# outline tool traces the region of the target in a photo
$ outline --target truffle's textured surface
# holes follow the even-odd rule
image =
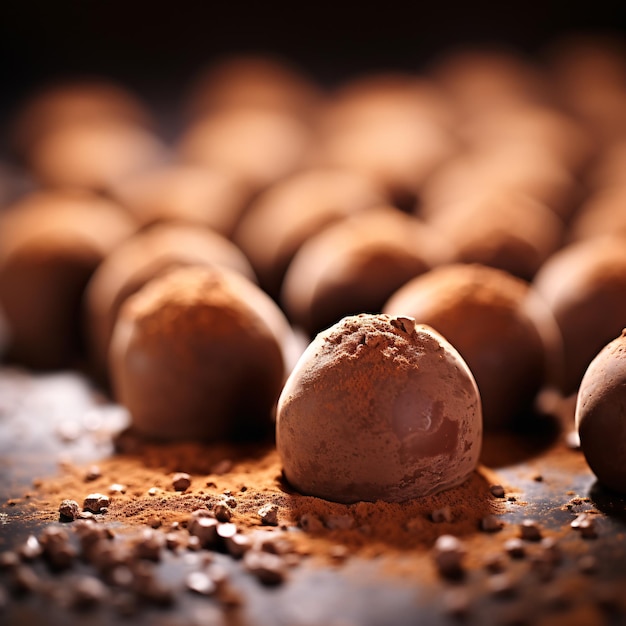
[[[233,238],[250,260],[259,278],[260,284],[273,296],[277,297],[287,267],[300,246],[309,238],[330,224],[344,217],[374,206],[385,204],[387,200],[385,193],[375,184],[364,176],[348,171],[333,169],[315,169],[301,172],[276,185],[259,196],[245,213]]]
[[[476,384],[465,362],[446,340],[430,328],[418,325],[411,318],[363,314],[346,318],[317,336],[307,349],[289,377],[280,397],[277,416],[277,447],[282,459],[286,479],[300,492],[338,502],[373,501],[402,501],[443,490],[463,482],[476,467],[480,452],[482,430],[480,400]]]
[[[163,162],[166,156],[165,147],[155,135],[141,127],[127,122],[112,119],[92,120],[94,121],[68,123],[47,132],[34,146],[30,154],[29,163],[34,176],[44,185],[54,187],[67,187],[98,191],[107,191],[116,183],[125,177],[156,166]]]
[[[249,193],[234,176],[222,171],[183,165],[169,165],[142,173],[124,180],[114,188],[113,193],[116,199],[132,213],[142,225],[171,221],[188,222],[206,226],[226,236],[230,236],[249,199]]]
[[[626,329],[619,336],[603,348],[593,360],[587,369],[582,380],[578,394],[575,417],[582,449],[591,468],[604,486],[626,495]]]
[[[481,197],[471,197],[445,207],[431,217],[429,221],[453,246],[455,260],[464,263],[478,263],[503,270],[526,280],[531,280],[546,259],[559,248],[563,234],[563,222],[546,206],[524,194],[513,191],[496,191]]]
[[[190,265],[214,265],[227,267],[242,274],[251,280],[255,280],[254,272],[244,255],[234,244],[217,233],[199,226],[176,224],[160,224],[129,238],[104,259],[88,284],[85,296],[86,309],[93,364],[98,375],[105,380],[106,375],[109,344],[119,310],[128,297],[135,293],[151,279],[175,267]]]
[[[600,237],[572,244],[558,251],[546,262],[535,277],[534,286],[551,310],[558,324],[563,338],[565,365],[563,392],[570,393],[576,392],[587,367],[598,352],[622,330],[626,317],[626,238],[617,237]]]
[[[82,346],[81,302],[84,289],[91,275],[107,254],[135,231],[137,225],[126,212],[111,202],[88,194],[64,192],[37,192],[24,198],[0,217],[0,304],[9,327],[12,357],[28,366],[40,368],[64,367],[72,364]]]
[[[558,367],[557,355],[558,333],[548,311],[544,311],[526,282],[500,270],[479,265],[453,264],[437,268],[412,280],[394,294],[383,308],[384,313],[413,316],[418,322],[430,325],[443,335],[460,353],[472,371],[481,394],[485,427],[490,428],[510,425],[514,419],[526,413],[539,390],[553,374],[551,367]]]
[[[124,304],[116,325],[111,346],[111,374],[117,399],[130,410],[133,425],[137,432],[147,437],[164,440],[254,439],[267,433],[285,375],[284,347],[291,331],[279,308],[255,285],[237,273],[223,269],[203,267],[187,267],[174,270],[151,281]]]
[[[290,174],[302,165],[309,142],[309,134],[306,126],[295,117],[276,111],[243,107],[220,110],[204,117],[193,124],[184,135],[179,147],[180,155],[183,160],[200,166],[224,170],[236,176],[253,191],[263,189]]]
[[[451,252],[444,239],[438,236],[437,232],[418,220],[392,207],[380,207],[364,211],[335,223],[311,238],[300,248],[289,267],[284,281],[281,300],[292,321],[311,334],[326,328],[345,316],[364,312],[377,313],[392,294],[409,280],[450,259]]]

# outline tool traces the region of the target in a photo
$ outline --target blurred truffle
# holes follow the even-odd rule
[[[345,318],[317,336],[307,349],[289,377],[280,397],[277,416],[277,447],[282,459],[285,478],[300,492],[338,502],[373,501],[402,501],[440,491],[462,483],[476,467],[480,453],[482,429],[479,393],[471,372],[456,350],[439,334],[409,318],[363,314]]]
[[[208,227],[228,237],[231,235],[249,199],[249,194],[241,183],[232,175],[222,171],[176,164],[155,169],[122,180],[112,191],[112,195],[135,216],[141,225],[148,225],[159,222],[175,221],[194,223]]]
[[[559,326],[564,342],[565,367],[564,393],[576,392],[586,369],[599,350],[620,333],[626,319],[626,239],[622,237],[599,237],[569,245],[555,253],[543,266],[534,279],[534,286],[551,310]]]
[[[319,88],[302,73],[281,59],[258,55],[228,57],[216,62],[205,70],[197,79],[189,99],[188,109],[193,117],[199,117],[219,109],[244,107],[270,110],[307,118],[313,114],[322,98]]]
[[[569,240],[574,241],[610,235],[626,235],[626,184],[615,186],[597,192],[588,197],[579,210],[569,227],[568,232]]]
[[[88,284],[85,296],[86,310],[93,362],[97,373],[102,380],[106,379],[107,363],[110,340],[119,311],[126,299],[140,289],[150,280],[175,267],[187,265],[215,265],[228,267],[254,281],[254,272],[242,252],[232,243],[217,233],[199,226],[176,224],[160,224],[139,233],[127,240],[104,259]]]
[[[310,137],[306,126],[290,115],[270,110],[247,108],[236,108],[217,111],[198,120],[184,133],[179,145],[179,153],[184,162],[227,172],[236,176],[254,193],[290,174],[303,164]]]
[[[455,260],[464,263],[476,263],[504,270],[526,280],[531,280],[545,260],[560,247],[563,234],[563,222],[548,208],[536,200],[515,191],[495,192],[476,197],[469,196],[466,200],[447,205],[433,215],[428,221],[453,247]]]
[[[256,286],[238,273],[221,268],[197,267],[178,268],[149,282],[124,304],[116,325],[111,347],[111,371],[117,400],[129,409],[134,429],[143,436],[163,440],[188,440],[253,439],[261,437],[269,431],[276,402],[286,375],[286,365],[283,349],[291,331],[279,308]]]
[[[540,389],[558,373],[552,370],[559,366],[559,338],[554,321],[527,283],[503,271],[478,265],[453,264],[437,268],[412,280],[394,294],[383,308],[384,313],[413,316],[417,322],[430,325],[443,335],[460,353],[467,363],[475,378],[481,395],[485,427],[489,429],[512,425],[514,421],[527,413]]]
[[[269,189],[258,197],[243,216],[233,238],[251,261],[262,287],[274,297],[278,297],[282,281],[288,266],[298,249],[305,241],[328,225],[344,217],[374,206],[385,204],[388,200],[384,192],[375,184],[362,175],[347,171],[331,169],[320,169],[300,172]]]
[[[312,334],[328,327],[345,316],[364,312],[378,313],[391,294],[410,279],[451,258],[451,253],[444,239],[428,226],[392,207],[381,207],[366,210],[338,221],[307,240],[296,254],[288,269],[283,285],[281,301],[293,322]]]
[[[575,419],[580,438],[581,447],[589,466],[603,485],[622,494],[626,494],[626,466],[624,462],[624,450],[626,446],[626,329],[619,336],[604,347],[593,360],[584,374],[577,397]]]
[[[124,121],[105,119],[68,123],[48,131],[33,145],[28,162],[34,176],[42,185],[53,187],[66,187],[97,191],[109,191],[114,184],[126,177],[161,164],[166,158],[165,147],[155,135],[141,127]]]
[[[25,197],[0,217],[0,304],[6,316],[10,332],[10,352],[12,357],[28,366],[39,368],[54,368],[73,365],[82,348],[81,302],[84,288],[97,266],[113,249],[134,232],[136,225],[129,215],[118,206],[104,199],[84,193],[56,192],[38,192]]]

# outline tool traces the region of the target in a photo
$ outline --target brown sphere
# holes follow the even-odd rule
[[[437,332],[406,317],[363,314],[345,318],[317,336],[307,349],[289,377],[279,399],[276,428],[277,448],[282,460],[286,480],[302,493],[344,503],[381,500],[399,502],[437,492],[463,483],[476,468],[481,448],[482,423],[479,393],[472,374],[456,350]]]
[[[388,198],[378,186],[363,176],[352,172],[333,169],[303,171],[276,185],[260,195],[243,216],[233,238],[250,260],[258,276],[261,286],[274,297],[278,297],[282,281],[288,266],[296,252],[306,240],[330,224],[344,217],[387,202]]]
[[[255,277],[251,266],[241,251],[232,243],[217,233],[198,226],[178,224],[160,224],[134,235],[117,247],[100,265],[89,282],[85,296],[86,311],[93,363],[99,378],[106,379],[109,345],[120,308],[129,297],[140,289],[150,280],[178,266],[193,265],[211,265],[224,266],[240,273],[254,282]]]
[[[176,269],[149,282],[124,304],[116,325],[111,347],[111,373],[117,400],[129,409],[133,428],[142,436],[163,440],[187,440],[254,439],[266,434],[271,426],[275,405],[285,378],[285,361],[283,347],[290,329],[281,312],[266,294],[240,274],[222,268],[197,266]]]
[[[241,183],[232,175],[221,171],[177,164],[165,166],[124,179],[112,191],[112,195],[135,216],[140,224],[144,226],[160,222],[174,221],[194,223],[208,227],[226,236],[230,236],[249,200],[249,193]]]
[[[588,463],[594,473],[603,485],[622,494],[626,494],[626,465],[624,461],[624,451],[626,447],[626,329],[619,336],[604,347],[592,361],[584,374],[577,397],[575,420],[579,434],[581,447]]]
[[[475,377],[481,395],[485,428],[495,428],[510,425],[530,408],[538,391],[546,384],[552,372],[550,368],[556,364],[555,350],[558,339],[553,321],[537,300],[527,283],[503,271],[479,265],[453,264],[437,268],[412,280],[394,294],[383,308],[384,313],[414,317],[417,322],[430,325],[443,335],[459,351]]]
[[[155,167],[164,161],[166,154],[164,146],[152,133],[138,126],[116,120],[93,120],[95,121],[69,123],[50,130],[37,141],[30,154],[29,164],[34,176],[41,184],[51,187],[66,187],[97,191],[108,191],[118,182],[127,176]]]
[[[564,393],[572,393],[577,390],[586,369],[599,350],[620,332],[626,318],[626,237],[599,237],[569,245],[555,253],[543,266],[535,277],[534,286],[551,310],[559,326],[563,338],[565,361]]]
[[[21,106],[12,126],[12,138],[16,151],[27,158],[33,146],[50,131],[59,129],[67,125],[105,121],[116,121],[147,126],[149,121],[149,115],[143,105],[130,93],[120,86],[102,79],[75,80],[54,84],[33,95]]]
[[[185,133],[179,145],[179,152],[183,161],[201,166],[225,171],[237,177],[254,192],[263,189],[290,174],[303,164],[309,141],[309,130],[295,118],[276,111],[248,108],[237,108],[220,110],[197,121]]]
[[[39,368],[56,368],[71,365],[82,350],[81,302],[84,290],[92,274],[105,257],[118,245],[135,231],[136,225],[129,215],[118,206],[99,197],[86,194],[65,192],[40,192],[29,195],[0,217],[0,304],[10,328],[12,357],[28,366]]]
[[[377,313],[392,294],[409,280],[448,260],[452,254],[446,243],[435,231],[416,219],[392,207],[377,207],[345,218],[329,226],[311,238],[299,249],[289,267],[283,285],[281,300],[292,321],[312,335],[330,326],[345,316],[364,312]]]
[[[571,241],[575,241],[612,235],[626,235],[626,184],[614,186],[591,195],[580,208],[568,229],[568,236]]]
[[[447,205],[429,219],[428,223],[446,239],[454,250],[453,257],[459,263],[476,263],[504,270],[513,275],[530,281],[546,259],[560,247],[563,234],[563,223],[549,208],[534,199],[514,191],[495,192],[483,196],[473,197]]]

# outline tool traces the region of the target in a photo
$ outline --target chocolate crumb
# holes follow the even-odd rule
[[[79,517],[80,513],[80,509],[79,505],[76,501],[69,499],[64,499],[59,506],[59,513],[61,521],[73,521]]]
[[[523,540],[530,541],[540,541],[542,537],[541,530],[536,521],[531,519],[526,519],[521,522],[520,527],[520,536]]]
[[[18,548],[17,552],[20,557],[24,560],[29,560],[27,561],[35,560],[43,554],[43,548],[38,539],[34,535],[30,535],[22,545]]]
[[[213,595],[217,589],[217,585],[208,575],[203,572],[192,572],[187,575],[185,582],[188,589],[193,592],[201,595],[208,596]]]
[[[504,498],[505,494],[505,491],[503,486],[499,484],[495,484],[490,486],[490,492],[494,497],[499,498]]]
[[[484,561],[484,566],[489,572],[494,573],[500,573],[506,569],[506,564],[502,554],[496,553],[492,553],[485,556]]]
[[[465,550],[461,541],[456,537],[452,535],[441,535],[436,541],[434,546],[433,555],[434,560],[440,574],[445,578],[459,578],[464,574],[463,565],[463,559],[465,554]]]
[[[592,574],[598,571],[598,561],[596,557],[592,555],[585,555],[579,558],[577,563],[579,571],[585,574]]]
[[[493,533],[500,531],[503,527],[503,523],[497,516],[493,515],[487,515],[481,519],[480,523],[480,527],[483,532]]]
[[[72,605],[74,608],[84,610],[93,608],[104,603],[108,595],[108,589],[100,580],[92,576],[83,576],[76,579],[72,586]]]
[[[464,619],[470,614],[471,600],[470,595],[466,589],[460,588],[447,590],[443,598],[444,611],[446,615],[458,619]]]
[[[174,475],[172,479],[172,485],[175,491],[179,491],[183,492],[189,488],[191,484],[191,478],[189,474],[183,472],[179,472]]]
[[[433,510],[430,515],[431,520],[435,523],[441,523],[446,522],[448,523],[452,522],[452,514],[451,509],[448,505],[438,509]]]
[[[110,498],[106,495],[98,493],[92,493],[87,496],[84,500],[83,505],[84,510],[94,513],[99,513],[104,508],[108,507],[110,504]]]
[[[311,532],[318,532],[323,531],[324,527],[323,523],[318,516],[312,513],[305,513],[300,517],[299,521],[299,525],[304,531]]]
[[[232,509],[224,502],[220,502],[215,505],[214,509],[214,513],[217,520],[221,522],[229,522],[232,516]]]
[[[85,481],[90,482],[95,480],[101,477],[102,475],[100,467],[96,465],[91,465],[87,470],[85,476]]]
[[[271,503],[267,503],[258,510],[258,514],[261,519],[262,525],[269,525],[274,526],[278,524],[278,508],[275,504]]]
[[[524,558],[526,554],[526,549],[523,542],[520,538],[511,538],[504,543],[504,548],[511,558],[518,559]]]
[[[486,583],[489,593],[500,598],[511,598],[515,596],[517,592],[517,581],[507,573],[499,573],[488,578]]]
[[[284,561],[280,556],[258,550],[249,550],[244,556],[244,567],[262,583],[266,585],[276,585],[283,582],[286,574]]]

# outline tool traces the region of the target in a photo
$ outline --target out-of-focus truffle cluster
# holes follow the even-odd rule
[[[29,367],[50,368],[85,365],[129,407],[136,427],[146,435],[165,438],[242,436],[270,423],[280,392],[300,352],[298,337],[310,339],[346,316],[373,312],[409,316],[434,328],[457,349],[478,382],[487,428],[507,427],[530,410],[538,392],[550,384],[565,394],[575,393],[591,359],[626,326],[626,54],[617,42],[577,39],[555,46],[541,62],[503,51],[469,50],[447,55],[421,73],[378,73],[348,79],[333,88],[323,86],[282,61],[263,57],[240,57],[214,63],[180,103],[186,120],[179,138],[167,144],[147,107],[124,88],[102,81],[62,83],[31,97],[11,123],[14,153],[33,186],[0,212],[0,307],[8,333],[8,357]]]

